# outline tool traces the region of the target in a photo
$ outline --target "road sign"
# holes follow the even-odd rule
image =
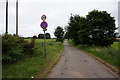
[[[46,15],[42,15],[41,18],[44,22],[46,18]]]
[[[45,23],[46,15],[42,15],[41,18],[43,21],[43,23],[42,21],[40,25],[43,29],[44,33],[44,43],[45,55],[45,59],[46,57],[46,36],[45,31],[48,29],[46,29],[48,25],[46,21]]]
[[[47,22],[43,21],[41,24],[41,27],[44,29],[46,29],[48,25]]]

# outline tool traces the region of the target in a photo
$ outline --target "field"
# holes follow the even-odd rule
[[[7,65],[9,64],[1,66],[3,67],[2,70],[2,77],[5,78],[29,78],[33,77],[36,78],[40,78],[40,77],[43,73],[49,66],[53,64],[59,55],[63,50],[63,44],[60,42],[55,42],[55,39],[47,39],[46,42],[46,47],[47,59],[44,58],[44,40],[42,39],[36,39],[35,42],[34,52],[32,57],[30,56],[26,56],[26,58],[21,61],[17,62],[18,63]],[[30,39],[26,39],[24,40],[30,41]]]
[[[113,48],[118,50],[119,48],[120,50],[120,42],[113,42],[115,43],[110,46],[113,47]]]
[[[119,42],[115,42],[111,45],[112,46],[107,48],[105,47],[96,47],[98,46],[92,47],[78,45],[75,47],[79,48],[79,49],[84,51],[88,53],[88,54],[92,54],[98,57],[112,65],[116,67],[120,70],[119,55],[120,57],[120,43]],[[74,46],[75,46],[73,42],[72,41],[71,39],[69,42],[69,44],[70,44]]]

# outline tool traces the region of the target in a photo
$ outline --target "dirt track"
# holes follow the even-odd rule
[[[104,66],[93,58],[77,49],[77,48],[70,46],[67,42],[66,40],[64,43],[64,52],[60,60],[57,65],[53,69],[49,76],[49,78],[115,78],[115,75],[114,75]]]

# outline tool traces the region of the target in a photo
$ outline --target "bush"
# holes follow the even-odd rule
[[[29,42],[25,42],[24,45],[24,49],[25,53],[27,53],[29,55],[33,55],[34,51],[33,46],[34,48],[35,39],[32,38],[30,44]]]
[[[23,38],[16,35],[6,34],[5,33],[2,37],[2,54],[3,52],[2,59],[2,63],[4,64],[8,64],[13,63],[23,58],[25,53],[24,52],[29,49],[29,50],[33,50],[31,49],[35,46],[27,47],[25,46],[28,46],[32,43],[28,43],[26,40],[25,42]]]
[[[56,42],[62,42],[63,44],[64,38],[58,38],[57,37]]]

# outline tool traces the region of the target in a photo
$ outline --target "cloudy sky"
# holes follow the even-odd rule
[[[112,16],[115,18],[116,22],[116,26],[118,26],[118,1],[120,0],[19,0],[19,35],[26,37],[30,36],[37,35],[40,33],[43,33],[43,31],[41,27],[40,26],[41,21],[42,23],[41,17],[44,13],[47,17],[46,22],[48,23],[48,27],[46,32],[49,32],[51,35],[51,37],[54,37],[54,31],[57,26],[60,26],[64,28],[67,24],[69,20],[70,14],[78,14],[85,17],[88,13],[89,12],[95,9],[101,11],[108,11],[106,12],[111,13],[111,17]],[[15,22],[16,17],[15,14],[16,8],[15,4],[16,0],[8,0],[9,2],[9,21],[8,23],[9,27],[8,32],[12,34],[16,33],[16,27],[15,29],[16,20]],[[6,12],[5,9],[6,8],[5,3],[6,0],[0,0],[0,34],[6,33],[5,32],[5,17],[6,19],[5,12]]]

